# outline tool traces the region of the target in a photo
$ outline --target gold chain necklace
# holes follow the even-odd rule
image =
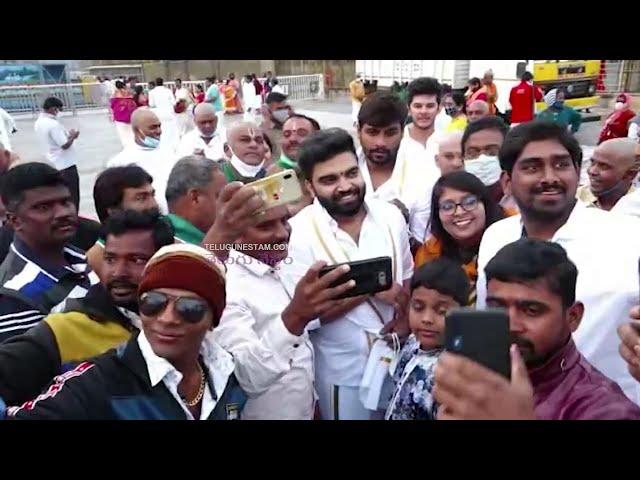
[[[201,376],[201,380],[199,390],[196,396],[192,401],[187,401],[185,398],[185,402],[188,407],[194,407],[201,401],[204,394],[206,382],[206,377],[204,371],[198,362],[198,366],[200,370]]]

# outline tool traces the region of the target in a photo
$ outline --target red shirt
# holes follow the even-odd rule
[[[511,89],[509,100],[512,108],[511,119],[511,123],[521,123],[533,120],[534,116],[533,96],[535,91],[535,101],[541,101],[543,97],[542,92],[539,87],[534,87],[523,81]]]

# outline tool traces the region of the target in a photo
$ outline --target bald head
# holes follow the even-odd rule
[[[194,121],[202,136],[206,138],[210,138],[214,136],[217,128],[218,120],[215,109],[212,104],[206,103],[201,103],[196,106],[194,110]]]
[[[438,139],[438,153],[436,156],[436,164],[440,169],[442,175],[454,171],[463,170],[464,167],[462,157],[462,140],[463,132],[457,131],[448,133]]]
[[[469,122],[473,122],[488,115],[489,111],[489,106],[487,102],[482,100],[474,100],[467,108],[467,117]]]
[[[227,145],[231,150],[240,160],[249,165],[255,166],[263,163],[266,149],[263,131],[254,123],[250,122],[240,122],[233,125],[227,132]]]
[[[588,170],[591,191],[596,197],[615,192],[625,194],[629,189],[638,171],[638,159],[636,155],[636,143],[633,139],[625,138],[616,138],[604,142],[595,149],[591,158],[591,164]]]
[[[161,135],[161,122],[154,112],[147,108],[138,108],[133,113],[131,117],[131,124],[134,134],[136,143],[145,146],[145,137],[150,137],[159,140]]]

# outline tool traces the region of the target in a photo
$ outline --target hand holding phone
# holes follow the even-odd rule
[[[509,326],[509,317],[504,310],[496,309],[478,310],[466,308],[452,310],[445,319],[445,337],[444,348],[448,351],[464,356],[508,378],[510,377],[511,368],[509,351],[511,342]]]
[[[313,264],[297,284],[292,298],[289,304],[282,313],[282,318],[288,330],[295,335],[301,335],[308,322],[320,317],[337,303],[337,299],[347,291],[354,287],[355,281],[351,279],[339,281],[349,273],[350,268],[348,264],[341,265],[324,275],[319,275],[326,263],[320,261]]]
[[[349,271],[340,277],[334,282],[333,287],[350,280],[355,280],[355,286],[341,294],[337,299],[359,296],[365,294],[372,295],[392,288],[393,281],[392,274],[392,262],[390,257],[378,257],[369,259],[333,265],[323,267],[320,272],[321,277],[338,268],[344,265],[349,265]]]
[[[295,171],[291,169],[287,169],[270,176],[251,182],[250,185],[258,190],[259,195],[263,198],[267,209],[270,208],[299,200],[303,195],[300,184]]]

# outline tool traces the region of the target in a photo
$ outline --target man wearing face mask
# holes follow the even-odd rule
[[[599,144],[609,139],[615,138],[628,137],[629,122],[634,118],[635,114],[631,108],[631,96],[626,93],[620,93],[617,97],[614,107],[614,111],[607,119],[600,133],[598,144]]]
[[[565,105],[565,94],[564,90],[558,89],[552,89],[545,95],[544,100],[548,108],[537,115],[536,118],[539,120],[556,122],[565,127],[571,127],[571,132],[576,133],[579,129],[582,122],[582,116],[571,107]]]
[[[55,97],[48,97],[43,104],[43,111],[35,123],[34,128],[37,137],[45,153],[47,159],[55,168],[59,170],[71,190],[72,198],[77,210],[79,207],[79,177],[77,167],[77,154],[73,144],[79,136],[79,131],[74,129],[66,130],[58,118],[63,108],[63,102]]]
[[[153,179],[156,200],[163,214],[168,213],[168,209],[165,194],[168,177],[176,160],[175,156],[167,150],[159,148],[162,132],[160,120],[153,111],[147,108],[139,108],[131,115],[131,126],[133,130],[135,143],[127,147],[107,163],[107,168],[132,164],[138,165],[146,171]]]
[[[227,143],[225,145],[226,152],[230,160],[221,162],[221,168],[225,175],[229,183],[239,181],[246,184],[266,176],[266,171],[264,167],[266,147],[263,133],[261,129],[253,123],[247,122],[240,122],[235,124],[228,131]]]
[[[478,259],[477,306],[482,309],[486,303],[486,289],[485,266],[503,246],[525,236],[557,243],[566,249],[568,255],[579,271],[576,289],[576,300],[585,304],[585,314],[573,337],[578,349],[595,368],[620,385],[630,399],[637,403],[640,399],[640,387],[630,375],[623,360],[619,355],[616,328],[625,322],[629,311],[638,302],[638,259],[640,255],[640,220],[629,216],[613,214],[597,208],[589,208],[575,198],[582,158],[582,150],[574,136],[561,126],[554,123],[534,121],[516,127],[509,132],[500,151],[500,163],[502,167],[505,186],[512,194],[521,213],[492,224],[485,232],[481,242]]]
[[[218,122],[215,107],[208,103],[197,104],[194,110],[194,119],[196,128],[185,134],[182,138],[177,149],[177,154],[180,158],[185,156],[196,155],[203,156],[212,160],[217,161],[225,157],[223,149],[225,139],[221,133],[217,131]]]
[[[636,158],[636,144],[633,140],[626,138],[609,139],[601,144],[594,150],[591,159],[591,163],[588,169],[590,184],[580,187],[577,192],[577,198],[589,206],[609,211],[618,211],[619,201],[634,191],[632,183],[638,172],[638,162]]]
[[[465,130],[462,139],[462,152],[464,160],[464,169],[479,178],[488,189],[494,201],[498,202],[505,208],[509,209],[514,206],[509,204],[509,199],[505,197],[500,180],[502,170],[498,158],[498,153],[502,145],[508,129],[500,117],[490,116],[469,124]]]
[[[262,127],[268,130],[268,134],[272,134],[272,130],[277,131],[281,131],[285,121],[286,121],[293,112],[292,108],[287,101],[287,96],[278,92],[270,92],[265,99],[265,104],[262,108],[262,112],[263,120]],[[279,143],[279,137],[276,142]]]

